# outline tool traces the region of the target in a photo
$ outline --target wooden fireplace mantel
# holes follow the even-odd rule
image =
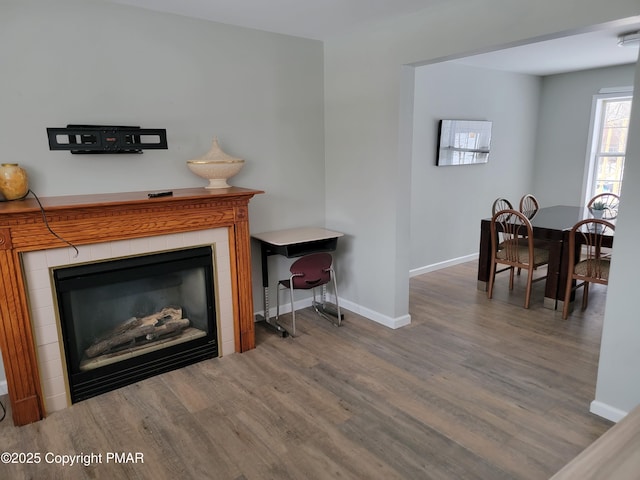
[[[148,198],[149,192],[135,192],[40,198],[49,226],[58,236],[74,245],[82,245],[223,227],[228,227],[231,262],[235,349],[242,352],[255,348],[248,210],[249,199],[263,191],[234,187],[212,190],[198,188],[173,190],[173,196]],[[29,197],[23,200],[0,203],[0,342],[7,379],[14,424],[22,425],[39,420],[46,415],[42,393],[27,297],[20,256],[23,252],[43,250],[69,246],[51,233],[45,224],[40,206],[34,198]]]

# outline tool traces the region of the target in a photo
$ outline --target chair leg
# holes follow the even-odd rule
[[[335,275],[332,270],[331,282],[333,283],[333,291],[335,298],[335,303],[337,319],[337,322],[333,322],[331,318],[333,315],[328,312],[325,307],[326,303],[325,293],[324,288],[325,290],[326,285],[322,286],[323,290],[322,295],[322,303],[319,304],[316,300],[316,292],[315,288],[312,289],[313,297],[313,302],[312,304],[315,310],[319,315],[332,322],[336,326],[341,326],[341,322],[342,318],[338,297],[337,281],[336,280]],[[321,309],[318,308],[318,305],[321,305]]]
[[[342,325],[342,315],[340,312],[340,305],[338,302],[338,282],[336,279],[335,273],[333,276],[333,293],[335,293],[336,297],[336,309],[338,312],[338,326]]]
[[[584,285],[583,290],[582,310],[584,311],[587,307],[588,303],[589,287],[589,282],[585,282]]]
[[[279,317],[279,294],[281,289],[280,288],[279,283],[276,287],[276,314],[275,318],[276,322],[278,321]],[[269,313],[265,312],[265,318],[268,318],[268,314]]]
[[[338,301],[338,282],[336,279],[336,273],[331,268],[331,280],[333,284],[333,294],[335,295],[336,299],[336,310],[338,317],[338,321],[335,325],[339,327],[342,323],[342,315],[340,312],[340,305]]]
[[[487,293],[487,297],[488,299],[492,299],[493,289],[495,281],[496,267],[496,263],[492,262],[490,269],[489,282]]]
[[[293,295],[294,289],[290,288],[291,311],[292,315],[292,329],[291,334],[294,338],[296,335],[296,320],[295,316],[294,297],[294,293]]]
[[[533,280],[533,272],[534,270],[532,266],[528,269],[528,275],[526,291],[525,300],[525,304],[524,308],[528,309],[530,304],[531,295]]]
[[[510,276],[509,289],[512,290],[513,290],[514,284],[514,267],[511,267],[510,270]]]
[[[565,292],[563,306],[562,318],[566,320],[568,318],[569,306],[572,288],[572,284],[573,280],[571,275],[569,275],[567,281],[566,287],[565,288]]]

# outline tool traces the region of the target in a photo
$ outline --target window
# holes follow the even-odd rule
[[[628,92],[613,94],[602,94],[595,97],[591,150],[589,158],[589,173],[587,177],[586,196],[585,201],[600,193],[614,193],[620,195],[624,166],[632,97]]]

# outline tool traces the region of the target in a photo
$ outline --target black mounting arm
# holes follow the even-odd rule
[[[47,128],[48,137],[50,150],[69,150],[75,154],[133,153],[142,153],[142,149],[167,149],[166,129],[143,129],[137,126],[110,126],[88,125],[67,125],[67,128]]]

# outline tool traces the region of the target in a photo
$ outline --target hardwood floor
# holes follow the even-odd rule
[[[193,478],[198,479],[547,479],[613,425],[588,412],[595,388],[605,289],[593,288],[588,311],[574,313],[564,322],[558,313],[542,308],[542,283],[535,284],[530,311],[522,308],[525,278],[518,279],[514,293],[508,293],[506,274],[498,277],[492,301],[476,289],[474,262],[412,278],[410,286],[412,324],[394,331],[347,311],[343,327],[339,328],[309,311],[302,311],[298,321],[299,337],[283,339],[258,325],[256,350],[207,361],[149,379],[77,404],[26,427],[13,427],[10,416],[0,424],[0,451],[41,454],[41,464],[0,464],[0,478],[157,479]],[[102,454],[102,463],[68,466],[48,463],[56,455]],[[107,463],[107,452],[143,453],[143,463]]]

